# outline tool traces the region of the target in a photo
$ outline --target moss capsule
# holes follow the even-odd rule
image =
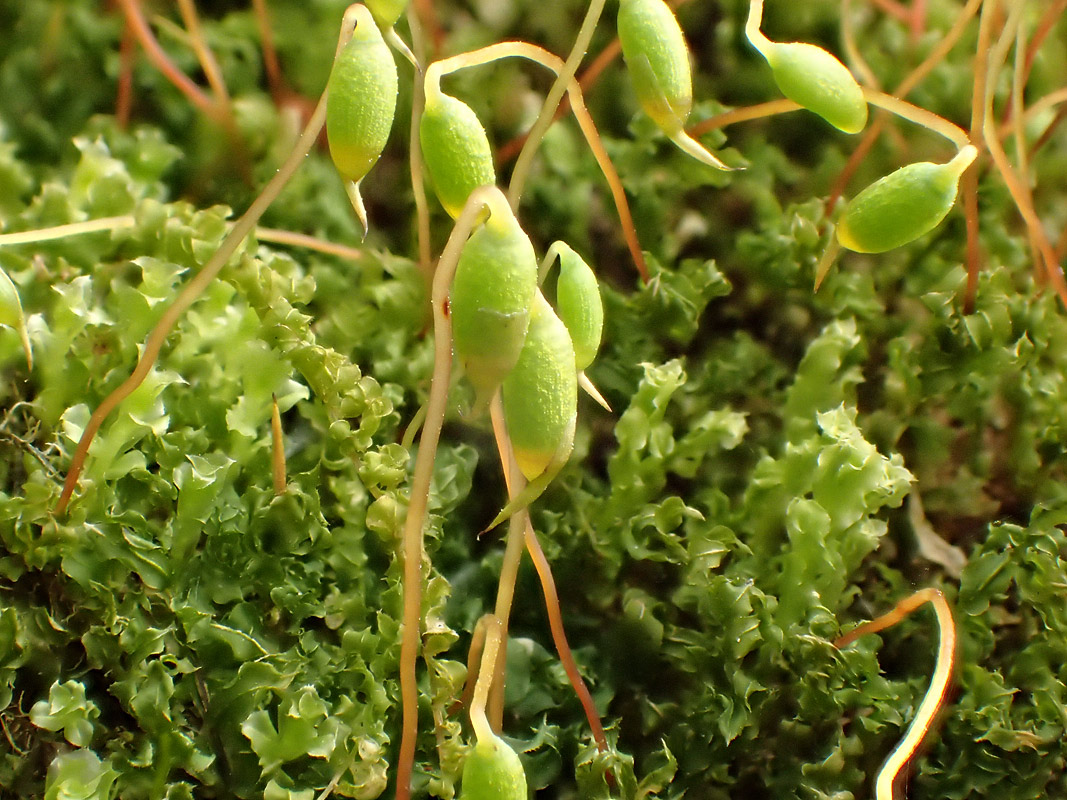
[[[577,409],[577,376],[573,346],[567,329],[540,292],[537,292],[531,312],[530,325],[518,362],[503,381],[502,398],[509,436],[520,468],[528,480],[534,480],[562,455],[565,462],[572,446]]]
[[[538,498],[568,461],[573,447],[576,424],[578,375],[574,365],[574,351],[567,329],[538,289],[531,313],[529,329],[518,361],[503,381],[501,389],[504,416],[515,459],[529,483],[513,497],[486,528],[491,529]]]
[[[834,56],[820,47],[806,43],[772,43],[764,54],[771,68],[776,83],[786,97],[822,117],[833,126],[847,133],[856,133],[865,128],[868,112],[862,90],[847,68]]]
[[[857,252],[872,253],[884,252],[912,241],[932,230],[941,222],[955,202],[959,178],[978,154],[975,148],[968,144],[947,164],[924,162],[907,165],[870,185],[852,200],[837,225],[837,238],[842,246]]]
[[[513,749],[497,735],[487,734],[480,737],[464,763],[460,800],[527,800],[527,786],[525,774],[520,759]]]
[[[365,4],[370,10],[376,22],[384,29],[392,28],[407,8],[409,0],[365,0]]]
[[[780,43],[771,41],[760,31],[763,9],[763,0],[750,0],[750,9],[745,31],[750,43],[764,56],[771,68],[776,83],[785,96],[805,108],[817,114],[842,131],[852,134],[862,130],[867,121],[867,106],[861,88],[849,71],[837,58],[825,50],[809,43]]]
[[[426,103],[420,124],[420,142],[424,161],[430,174],[434,189],[442,205],[454,220],[458,216],[471,192],[480,186],[496,184],[496,177],[490,145],[485,131],[474,111],[465,103],[440,91],[435,73],[428,71]]]
[[[331,155],[337,169],[345,179],[357,184],[375,164],[383,151],[391,129],[397,96],[398,78],[394,60],[369,10],[358,5],[355,9],[356,25],[352,36],[334,63],[328,83],[326,128]]]
[[[682,128],[688,118],[693,103],[691,70],[688,51],[682,31],[673,12],[662,0],[622,0],[617,21],[618,33],[627,67],[632,79],[636,96],[644,111],[669,135]]]
[[[595,275],[587,263],[566,244],[559,241],[560,273],[557,285],[557,298],[558,314],[569,332],[574,349],[576,369],[581,372],[592,363],[601,343],[604,316],[603,304]]]
[[[532,245],[520,226],[504,196],[499,190],[494,190],[487,201],[490,215],[487,221],[469,237],[459,257],[450,297],[454,349],[478,395],[476,408],[484,408],[492,394],[517,361],[526,336],[537,283],[537,261]]]
[[[638,101],[642,108],[664,133],[682,150],[703,163],[718,169],[729,170],[726,165],[685,132],[684,127],[692,107],[692,77],[688,51],[682,31],[672,10],[661,0],[622,0],[617,22],[619,38]]]

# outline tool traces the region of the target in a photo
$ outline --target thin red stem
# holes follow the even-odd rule
[[[578,77],[578,84],[584,92],[593,86],[600,76],[621,53],[621,41],[616,37],[594,58]],[[497,149],[496,160],[498,165],[505,164],[516,158],[521,151],[530,133],[525,132],[515,137]],[[557,107],[553,119],[557,120],[563,117],[570,108],[570,97],[564,96]],[[691,0],[669,0],[668,5],[675,10]]]
[[[260,36],[260,46],[267,79],[271,94],[275,98],[275,102],[289,93],[283,77],[274,42],[269,12],[265,0],[253,0],[253,7]]]
[[[171,83],[183,93],[191,103],[207,116],[221,124],[225,123],[226,115],[219,106],[200,89],[196,84],[177,68],[159,44],[141,11],[139,0],[118,0],[130,28],[149,59]]]
[[[120,128],[125,129],[128,125],[130,119],[132,107],[133,71],[136,41],[136,34],[127,18],[124,23],[123,34],[120,42],[119,61],[119,73],[117,85],[116,106],[116,118]]]
[[[871,0],[871,4],[882,10],[885,13],[903,23],[909,24],[911,20],[911,11],[907,8],[894,0]]]

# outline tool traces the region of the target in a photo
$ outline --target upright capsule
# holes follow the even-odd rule
[[[494,188],[487,201],[489,217],[467,240],[459,257],[450,295],[454,350],[477,393],[476,408],[484,408],[494,392],[519,359],[529,324],[531,307],[537,288],[537,261],[531,242],[520,226],[503,193]]]
[[[762,13],[762,0],[753,0],[746,30],[750,42],[764,57],[771,68],[775,82],[786,97],[823,118],[832,125],[847,133],[858,133],[866,124],[868,110],[861,88],[847,68],[832,54],[813,44],[799,42],[785,43],[773,42],[761,33],[759,29]]]
[[[672,10],[661,0],[622,0],[616,24],[625,60],[638,101],[644,111],[671,140],[688,154],[709,165],[724,170],[729,168],[683,131],[693,105],[692,76],[688,51],[682,30]]]
[[[491,148],[486,133],[474,111],[462,101],[440,91],[438,73],[431,64],[426,77],[426,103],[420,124],[420,143],[423,155],[435,191],[442,205],[453,219],[457,218],[471,192],[478,187],[497,183]]]
[[[361,181],[378,160],[388,140],[395,111],[398,85],[398,76],[395,62],[371,13],[365,6],[352,6],[356,26],[349,41],[335,60],[328,82],[326,126],[331,157],[341,176],[350,183],[349,193],[357,214],[366,229],[366,220],[358,188]]]
[[[481,735],[464,763],[459,800],[528,800],[526,777],[520,759],[513,749],[500,737],[490,733]]]
[[[851,201],[837,225],[837,238],[841,245],[856,252],[871,253],[884,252],[910,242],[927,233],[940,224],[955,202],[960,177],[977,155],[976,147],[966,144],[951,161],[945,164],[922,162],[907,165],[873,183]]]

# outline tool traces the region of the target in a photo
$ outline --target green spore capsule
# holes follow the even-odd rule
[[[440,91],[435,69],[431,66],[426,79],[426,103],[420,124],[420,143],[423,155],[436,194],[445,209],[453,219],[457,218],[471,192],[478,187],[497,183],[491,148],[486,133],[474,111],[465,103]]]
[[[513,749],[501,738],[490,733],[483,733],[465,761],[460,792],[460,800],[527,800],[527,786],[525,774],[520,759]]]
[[[661,0],[622,0],[617,21],[618,33],[624,56],[637,98],[644,111],[668,135],[682,128],[689,116],[693,103],[691,70],[687,48],[681,28],[672,10]]]
[[[682,30],[672,10],[661,0],[622,0],[617,20],[617,29],[624,56],[637,99],[643,110],[676,145],[691,156],[712,167],[725,170],[730,169],[683,130],[693,105],[691,68],[688,51]]]
[[[391,29],[407,8],[409,0],[365,0],[365,4],[370,10],[375,20],[382,29]]]
[[[26,328],[24,315],[19,295],[16,286],[4,270],[0,268],[0,325],[11,327],[19,334],[24,350],[28,367],[32,370],[33,363],[32,352]]]
[[[823,118],[843,132],[857,133],[867,124],[867,106],[861,88],[849,71],[835,56],[815,45],[801,42],[781,43],[771,41],[760,31],[763,9],[763,0],[751,0],[749,15],[745,29],[746,35],[753,47],[761,53],[770,65],[775,82],[786,97]]]
[[[905,166],[869,186],[852,200],[837,225],[837,238],[841,245],[856,252],[881,253],[908,243],[929,232],[942,221],[955,202],[960,177],[978,154],[974,146],[967,145],[947,164],[921,162]]]
[[[564,462],[572,446],[577,407],[577,376],[573,346],[567,328],[538,290],[534,300],[528,333],[518,361],[502,383],[502,398],[508,431],[517,461],[527,480],[537,479],[562,453]]]
[[[501,389],[505,422],[516,461],[529,483],[498,514],[486,529],[494,527],[538,498],[568,461],[573,447],[577,415],[577,391],[578,383],[573,346],[567,328],[538,290],[532,309],[528,334],[517,363],[504,380]]]
[[[604,315],[603,304],[595,275],[587,263],[569,246],[561,242],[556,242],[560,260],[560,274],[557,284],[557,298],[558,314],[568,330],[574,348],[576,369],[580,372],[586,369],[593,361],[601,343]]]
[[[833,126],[847,133],[857,133],[866,126],[868,110],[861,88],[847,68],[835,56],[818,46],[806,43],[772,43],[764,54],[771,68],[776,84],[785,96],[823,118]]]
[[[344,179],[355,186],[348,189],[357,214],[367,228],[357,186],[380,157],[388,139],[395,111],[398,83],[397,69],[391,53],[369,10],[363,6],[353,6],[356,24],[351,38],[335,61],[328,82],[326,128],[331,156],[337,169]]]
[[[530,310],[537,288],[537,261],[531,242],[520,226],[504,195],[495,189],[486,200],[490,217],[466,242],[458,260],[450,297],[454,350],[476,391],[476,411],[484,408],[496,389],[518,361],[530,320]]]

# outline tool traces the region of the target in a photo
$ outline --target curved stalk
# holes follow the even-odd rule
[[[474,687],[479,673],[481,656],[484,646],[486,634],[485,630],[487,618],[491,615],[486,614],[479,618],[472,633],[471,642],[468,650],[467,673],[464,688],[459,699],[448,709],[448,714],[453,714],[469,703],[473,695]]]
[[[410,798],[418,720],[416,670],[421,624],[423,533],[434,461],[446,410],[452,362],[452,331],[448,300],[448,293],[464,244],[483,214],[487,196],[500,191],[494,187],[481,187],[472,192],[458,218],[435,270],[432,291],[435,351],[435,361],[425,419],[414,469],[409,505],[402,536],[403,572],[403,617],[400,658],[400,677],[402,701],[402,736],[398,757],[396,794],[397,800]]]
[[[751,0],[745,27],[745,34],[752,46],[767,59],[773,44],[760,30],[762,21],[763,7],[763,0]]]
[[[269,228],[258,226],[254,229],[253,234],[259,241],[291,246],[335,256],[351,260],[359,260],[363,258],[364,252],[356,248],[322,239],[313,236],[280,229]]]
[[[947,694],[955,659],[956,631],[951,609],[943,594],[938,589],[928,588],[919,591],[897,604],[891,611],[857,628],[833,642],[836,648],[843,648],[861,636],[879,631],[892,626],[927,602],[933,604],[939,629],[938,652],[930,685],[903,737],[885,761],[876,778],[876,800],[894,800],[893,787],[901,770],[919,748]]]
[[[208,117],[226,126],[228,114],[226,109],[211,100],[196,84],[177,68],[159,44],[143,15],[138,0],[118,0],[126,19],[127,24],[153,65],[196,107]]]
[[[960,150],[971,142],[966,131],[940,116],[891,95],[862,86],[864,97],[868,103],[884,109],[895,115],[912,122],[942,136],[950,141]]]
[[[433,270],[430,237],[430,215],[423,172],[422,150],[418,145],[421,120],[425,104],[425,91],[423,78],[423,71],[420,66],[416,72],[413,89],[412,102],[412,115],[410,129],[409,166],[416,212],[417,238],[419,257],[419,267],[428,286],[432,284]],[[425,47],[420,20],[413,6],[408,6],[407,16],[412,42],[412,50],[417,63],[422,64],[425,57]]]
[[[1034,209],[1031,197],[1026,187],[1016,174],[1009,161],[998,138],[993,111],[994,84],[987,80],[985,86],[985,93],[982,116],[982,132],[984,142],[995,166],[1005,183],[1041,256],[1047,277],[1052,283],[1063,304],[1067,307],[1067,283],[1043,226]],[[989,69],[999,69],[1013,37],[1001,36],[989,55]],[[991,19],[997,2],[991,2],[982,10],[982,22],[984,26]],[[1018,16],[1021,11],[1021,5],[1011,7],[1007,27],[1017,24]]]
[[[852,69],[859,74],[862,83],[876,89],[881,89],[880,81],[860,52],[856,39],[851,10],[852,0],[842,0],[841,15],[842,40],[847,58]]]
[[[699,137],[711,131],[734,124],[773,116],[801,109],[800,105],[786,97],[749,106],[734,109],[713,116],[686,129],[687,133],[693,137]]]
[[[556,79],[547,94],[540,112],[529,132],[515,163],[509,188],[509,198],[512,202],[513,210],[517,207],[518,198],[521,194],[532,163],[533,156],[554,119],[556,110],[569,84],[573,80],[579,66],[586,53],[594,31],[604,8],[605,0],[591,0],[581,27],[577,35],[571,51],[562,69],[558,71]]]
[[[581,89],[572,76],[567,85],[567,92],[575,118],[609,186],[622,224],[623,234],[635,265],[644,283],[648,282],[649,276],[623,186],[601,141],[594,123],[585,105]],[[562,60],[540,47],[523,42],[502,42],[435,62],[428,67],[426,79],[428,84],[437,85],[441,76],[465,68],[483,65],[502,58],[517,57],[528,59],[558,74],[563,70],[564,64]],[[514,209],[517,195],[509,188],[509,201]]]
[[[495,614],[501,625],[504,639],[494,667],[496,676],[490,701],[490,720],[495,731],[501,729],[504,699],[507,633],[516,582],[523,549],[523,535],[524,523],[529,519],[528,508],[523,509],[512,515],[509,521],[505,552],[500,574],[495,609]],[[509,498],[520,492],[526,483],[523,476],[508,446],[506,455],[501,451],[501,462],[504,468]],[[497,390],[490,405],[491,422],[499,450],[502,442],[508,442],[500,392]]]
[[[550,566],[538,540],[527,508],[512,516],[511,520],[521,519],[524,530],[524,541],[541,583],[551,634],[559,657],[569,681],[583,708],[598,748],[602,752],[607,751],[607,742],[603,727],[591,695],[581,676],[566,636],[558,594]],[[522,488],[522,474],[515,460],[502,416],[498,422],[494,416],[494,434],[502,466],[506,464],[505,475],[509,497],[514,497]]]
[[[0,234],[0,247],[56,240],[73,236],[99,232],[111,232],[133,227],[138,223],[135,215],[121,215],[94,219],[33,230]],[[252,234],[260,241],[297,247],[353,260],[361,259],[364,254],[361,250],[306,234],[280,229],[256,226]],[[233,224],[227,226],[232,229]]]
[[[167,337],[184,313],[199,297],[215,278],[301,165],[315,143],[325,120],[327,94],[325,90],[292,152],[252,204],[234,225],[217,250],[195,277],[190,280],[163,314],[149,335],[133,373],[104,399],[91,416],[76,447],[55,511],[59,516],[64,513],[72,495],[92,441],[103,422],[117,406],[139,387],[152,368]],[[354,22],[350,10],[345,12],[335,57],[349,40]]]
[[[190,38],[190,42],[208,82],[216,96],[216,102],[220,107],[228,109],[232,108],[231,99],[218,63],[204,37],[197,11],[193,0],[178,0],[179,9]]]
[[[492,665],[498,661],[500,652],[504,649],[501,645],[506,641],[506,634],[499,619],[492,614],[485,614],[480,622],[484,622],[485,642],[478,676],[469,713],[476,737],[479,741],[491,739],[494,732],[486,715],[486,705],[490,690],[490,684],[495,690],[496,682]]]
[[[285,82],[283,77],[274,42],[266,0],[252,0],[253,7],[260,36],[260,47],[268,84],[272,95],[276,101],[286,90]]]

